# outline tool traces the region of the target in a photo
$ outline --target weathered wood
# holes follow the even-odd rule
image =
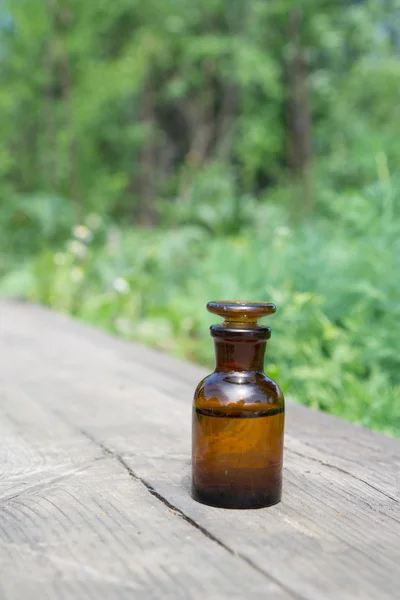
[[[0,563],[1,567],[0,598],[162,598],[190,598],[211,597],[221,589],[226,597],[241,598],[249,588],[256,598],[264,598],[266,593],[283,600],[292,597],[277,584],[237,557],[154,492],[136,476],[117,454],[113,455],[70,422],[68,411],[74,412],[82,397],[68,390],[65,384],[58,390],[57,375],[63,377],[66,364],[57,356],[58,371],[54,363],[44,361],[40,352],[27,354],[14,343],[5,348],[0,342],[2,367],[1,376],[0,431],[2,436],[2,462],[0,486]],[[88,415],[96,413],[96,399],[89,390],[90,408]],[[242,572],[242,581],[232,580],[231,573]],[[109,415],[110,425],[115,406]],[[136,413],[129,413],[133,420]]]
[[[0,535],[0,598],[26,598],[34,595],[51,599],[134,597],[159,598],[224,598],[383,599],[396,597],[400,579],[398,572],[400,523],[399,488],[400,442],[292,404],[288,408],[283,502],[275,507],[254,511],[219,510],[201,505],[189,498],[191,392],[204,370],[134,344],[129,344],[35,306],[2,301],[0,305],[1,422]],[[162,373],[154,379],[154,362]]]

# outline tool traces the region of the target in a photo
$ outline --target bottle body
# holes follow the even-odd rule
[[[278,503],[281,499],[284,426],[284,398],[277,384],[263,373],[263,360],[266,341],[265,336],[256,331],[233,331],[217,329],[211,332],[215,337],[217,368],[213,373],[201,381],[194,394],[192,441],[192,494],[195,499],[206,504],[228,508],[260,508]]]

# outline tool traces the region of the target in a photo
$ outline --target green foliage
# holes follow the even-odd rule
[[[267,372],[281,382],[286,393],[304,404],[325,410],[362,424],[400,436],[400,357],[398,341],[400,337],[400,223],[387,220],[378,203],[372,206],[368,193],[364,199],[358,198],[355,210],[366,215],[363,220],[353,220],[350,212],[332,228],[330,220],[316,218],[293,228],[284,210],[265,203],[238,235],[218,234],[199,225],[188,225],[179,229],[146,230],[110,227],[95,215],[89,215],[86,224],[74,228],[71,239],[58,251],[43,250],[22,268],[2,280],[2,291],[22,294],[32,300],[42,302],[127,337],[142,341],[211,366],[213,353],[208,327],[213,318],[204,311],[207,300],[220,297],[247,297],[273,300],[279,308],[278,316],[273,318],[273,338],[266,365]]]
[[[153,198],[161,197],[166,204],[184,195],[210,160],[234,165],[237,182],[244,193],[257,193],[284,176],[287,170],[289,107],[311,114],[317,164],[337,182],[360,186],[375,180],[376,158],[383,151],[391,171],[399,161],[399,59],[394,49],[399,37],[395,19],[400,1],[325,2],[310,0],[301,4],[301,20],[292,32],[290,24],[300,9],[293,0],[214,0],[195,5],[190,0],[152,0],[144,6],[136,0],[102,1],[96,0],[76,1],[11,0],[0,11],[0,139],[0,174],[4,184],[23,192],[43,191],[72,199],[81,215],[92,210],[141,222],[156,221]],[[304,57],[304,77],[309,97],[298,101],[295,81],[291,87],[288,69],[298,51]],[[302,120],[301,112],[293,118]]]
[[[399,0],[353,0],[334,2],[315,0],[204,0],[200,4],[187,0],[85,0],[5,0],[0,7],[0,292],[38,301],[121,334],[211,366],[212,346],[207,329],[212,320],[205,310],[205,301],[220,297],[269,299],[279,307],[267,369],[295,400],[400,437],[399,201],[400,119]]]

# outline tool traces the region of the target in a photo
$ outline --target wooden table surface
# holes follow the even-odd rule
[[[4,300],[0,302],[0,418],[1,440],[0,503],[0,600],[115,599],[290,599],[379,600],[400,598],[400,520],[399,497],[400,442],[290,403],[287,408],[283,502],[273,508],[239,511],[212,508],[197,503],[190,498],[191,394],[205,370],[138,345],[128,343],[36,306]]]

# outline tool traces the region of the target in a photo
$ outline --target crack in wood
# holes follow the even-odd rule
[[[150,484],[144,479],[136,474],[119,453],[113,451],[85,430],[77,427],[80,433],[99,447],[103,451],[105,456],[115,458],[125,470],[131,478],[141,483],[147,490],[150,494],[161,502],[170,510],[179,517],[199,531],[206,537],[224,549],[230,554],[242,560],[255,570],[267,578],[289,594],[294,600],[306,600],[306,598],[288,587],[269,573],[260,567],[250,559],[239,552],[235,551],[186,514],[179,508],[170,502],[163,496]]]
[[[350,472],[342,468],[324,461],[320,459],[307,455],[301,453],[290,448],[285,447],[285,450],[302,458],[316,462],[322,466],[330,468],[345,474],[358,481],[366,485],[375,491],[381,494],[387,498],[391,500],[396,504],[399,504],[399,499],[392,496],[373,485]]]

